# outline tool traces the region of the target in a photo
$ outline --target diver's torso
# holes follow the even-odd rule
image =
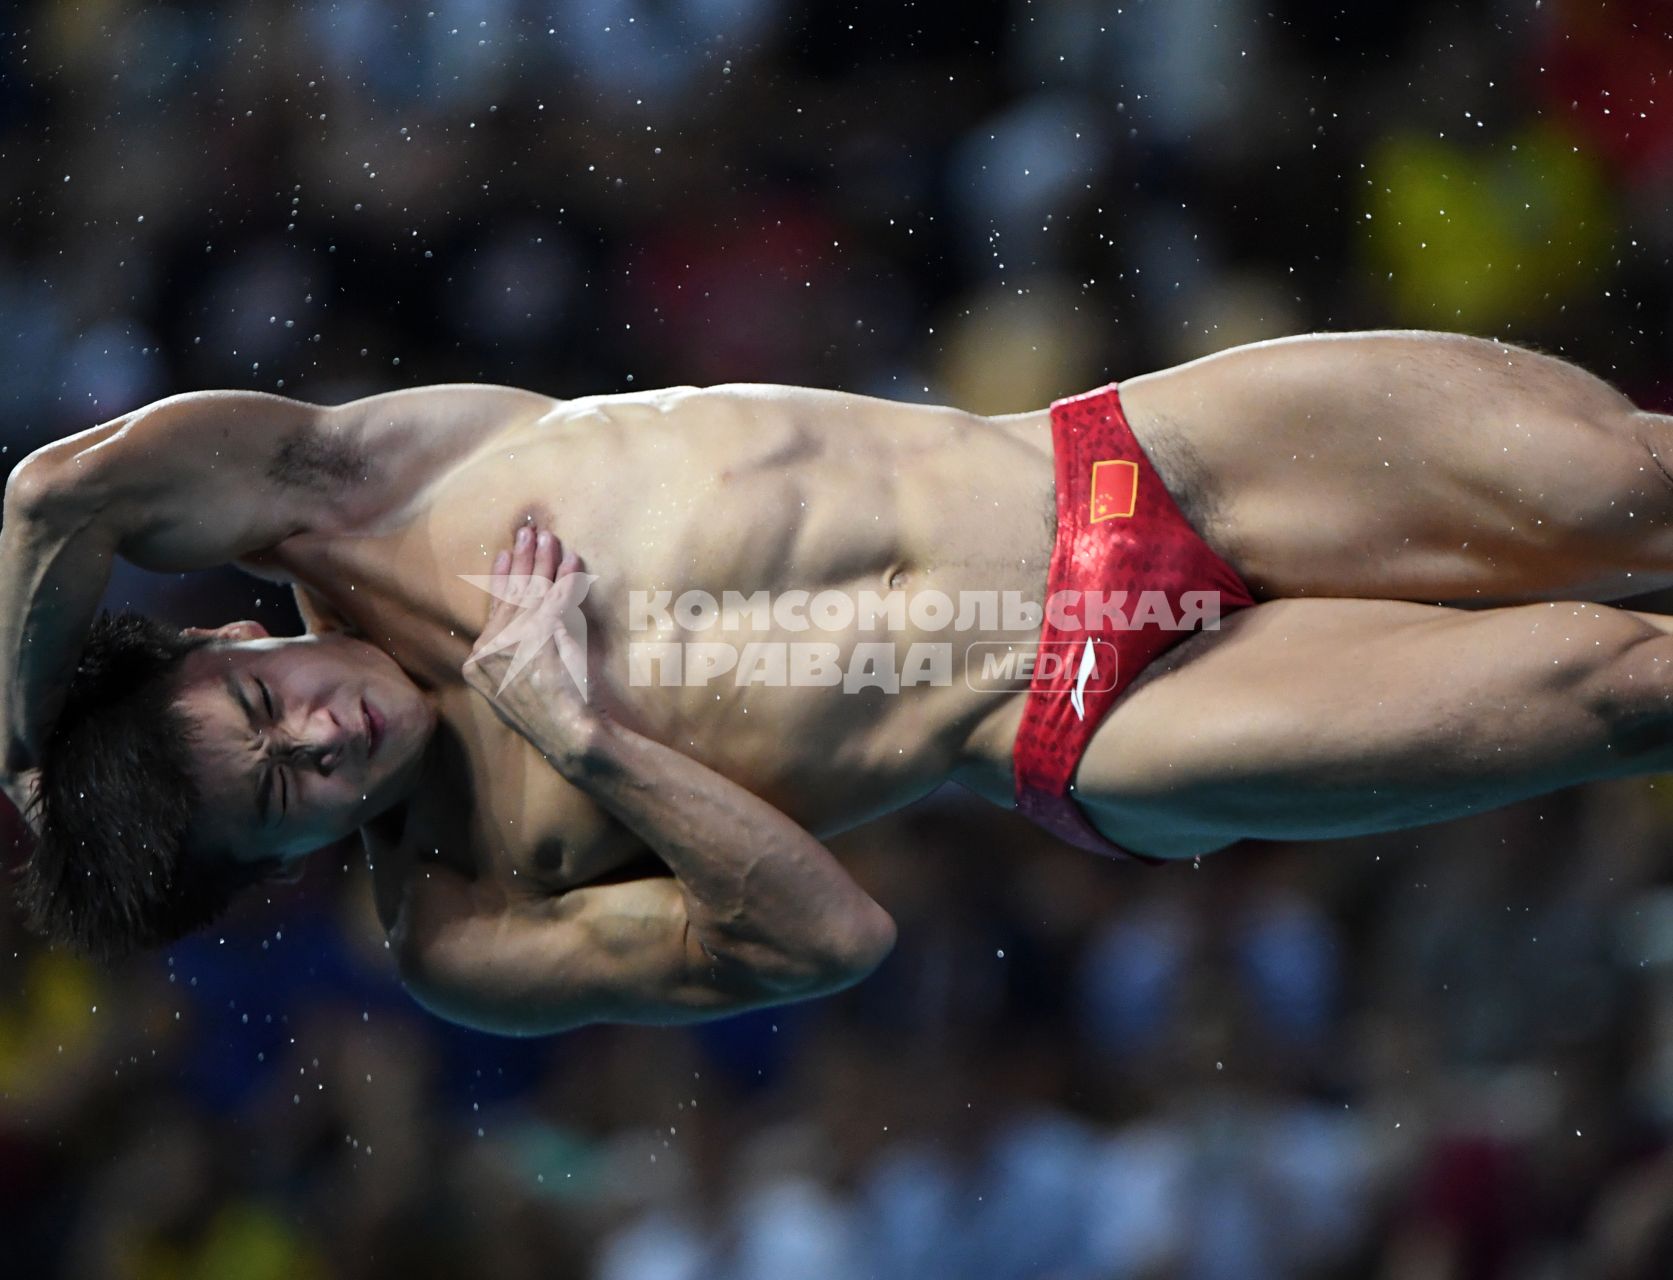
[[[330,539],[302,534],[278,548],[277,563],[437,698],[440,729],[428,774],[404,809],[376,826],[409,856],[440,858],[517,893],[548,894],[601,877],[635,855],[637,843],[550,768],[458,675],[487,616],[488,596],[460,575],[482,575],[525,518],[551,528],[597,578],[585,598],[592,698],[625,724],[694,758],[763,796],[815,833],[829,833],[904,804],[939,783],[955,765],[973,729],[1007,694],[972,690],[964,677],[965,646],[1017,633],[941,619],[933,608],[907,609],[907,626],[813,626],[805,601],[822,591],[904,597],[935,591],[956,604],[967,590],[1041,599],[1053,529],[1052,461],[1043,418],[999,422],[949,410],[804,389],[744,386],[565,401],[544,418],[485,439],[429,484],[393,527],[375,536]],[[889,665],[882,650],[856,668],[856,645],[892,644],[896,676],[915,643],[948,645],[947,684],[925,665],[900,692],[817,683],[788,646],[831,645],[837,671],[876,675]],[[689,591],[723,602],[767,593],[768,608],[714,621],[681,617],[673,606]],[[679,684],[665,685],[666,659],[648,660],[649,645],[709,644],[715,675],[697,680],[684,647]]]

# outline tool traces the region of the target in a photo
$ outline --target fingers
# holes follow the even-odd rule
[[[506,577],[510,571],[511,555],[510,550],[502,550],[496,555],[491,568],[491,602],[489,619],[492,624],[506,607]]]
[[[558,541],[550,531],[541,528],[536,535],[533,562],[533,573],[548,582],[555,578],[558,564]]]
[[[498,631],[511,624],[532,600],[530,592],[542,589],[532,581],[535,565],[535,543],[534,530],[526,525],[516,531],[510,547],[499,552],[493,561],[491,592],[495,601],[490,611],[489,619],[491,628]]]
[[[555,616],[567,614],[569,610],[577,606],[587,593],[590,579],[579,571],[579,559],[566,556],[555,583],[542,604],[543,610]]]
[[[496,558],[493,572],[507,577],[512,585],[522,588],[524,594],[530,588],[543,595],[540,586],[531,581],[537,578],[549,583],[566,573],[574,572],[580,568],[579,557],[563,547],[557,536],[548,530],[524,524],[517,530],[511,547]],[[500,557],[508,557],[505,567],[501,568]]]
[[[511,551],[510,578],[517,595],[520,599],[528,590],[530,576],[533,572],[535,548],[534,530],[526,524],[517,530]]]
[[[574,592],[561,593],[561,587],[566,576],[579,572],[582,563],[575,553],[566,549],[551,531],[524,524],[516,530],[510,547],[499,552],[493,560],[491,589],[495,602],[491,607],[485,635],[492,633],[502,640],[510,636],[512,626],[534,622],[528,614],[551,602],[561,594],[564,608]],[[559,593],[551,590],[554,583],[561,584]]]
[[[558,577],[579,571],[581,567],[580,557],[572,550],[564,548],[561,560],[558,566]]]
[[[591,579],[583,573],[581,557],[564,547],[552,531],[528,523],[516,529],[510,546],[495,555],[491,574],[494,603],[476,646],[483,658],[480,662],[475,651],[467,664],[467,680],[484,690],[497,672],[518,673],[547,644],[554,641],[564,668],[556,678],[579,690],[583,701],[586,696],[586,648],[569,629],[569,611],[578,607]],[[553,672],[536,664],[528,672],[534,684]]]

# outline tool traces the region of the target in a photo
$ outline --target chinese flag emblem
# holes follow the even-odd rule
[[[1132,517],[1135,511],[1138,477],[1137,463],[1128,460],[1096,461],[1092,470],[1090,523],[1096,523],[1111,519]]]

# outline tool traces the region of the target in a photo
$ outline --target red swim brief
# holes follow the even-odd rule
[[[1135,439],[1122,410],[1115,384],[1051,404],[1058,521],[1047,581],[1048,601],[1034,671],[1014,749],[1015,807],[1028,818],[1072,844],[1094,852],[1155,863],[1163,861],[1122,850],[1098,832],[1069,794],[1074,773],[1087,745],[1116,700],[1151,661],[1198,627],[1254,601],[1241,577],[1193,530]]]

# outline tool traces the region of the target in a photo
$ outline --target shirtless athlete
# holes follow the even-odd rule
[[[818,841],[953,779],[1086,845],[1177,859],[1248,837],[1334,837],[1438,821],[1584,780],[1673,768],[1673,623],[1593,603],[1673,585],[1673,419],[1643,413],[1601,381],[1556,359],[1489,341],[1421,332],[1301,337],[1244,347],[1027,414],[996,418],[823,391],[748,385],[563,400],[485,384],[423,387],[324,408],[259,393],[206,392],[173,397],[38,450],[11,475],[0,542],[0,654],[8,793],[26,802],[38,839],[19,884],[33,926],[95,954],[161,942],[208,921],[232,893],[359,829],[370,853],[379,913],[413,995],[444,1016],[502,1032],[539,1033],[599,1020],[675,1022],[826,992],[858,980],[890,950],[894,925]],[[848,691],[824,682],[646,681],[634,671],[634,594],[1015,593],[1097,588],[1218,593],[1221,626],[1191,634],[1048,623],[1044,638],[1081,657],[1066,678],[1017,675],[997,688],[963,678]],[[131,616],[95,618],[114,554],[163,572],[231,563],[293,586],[308,634],[276,639],[247,621],[187,635]],[[542,645],[515,678],[504,629],[539,617],[564,641],[580,636],[529,584],[570,577],[584,563],[588,698],[580,697],[557,645]],[[858,619],[831,639],[845,662],[867,643],[926,639],[918,610],[903,635]],[[717,639],[729,626],[654,612],[652,639]],[[808,640],[777,613],[738,641]],[[982,615],[956,647],[1019,639]],[[500,575],[501,604],[461,575]]]

